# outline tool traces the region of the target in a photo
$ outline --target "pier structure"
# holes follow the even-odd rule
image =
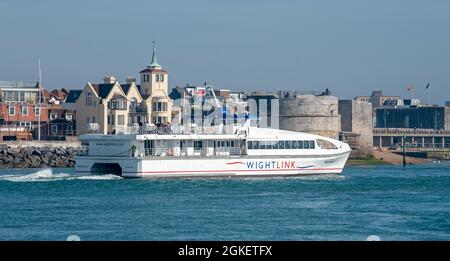
[[[373,128],[373,142],[375,148],[381,148],[400,149],[405,142],[408,151],[427,151],[446,150],[450,150],[450,130],[417,129],[401,128]]]

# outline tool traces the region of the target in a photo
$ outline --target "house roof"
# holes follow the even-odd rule
[[[49,111],[50,114],[53,113],[60,115],[67,114],[73,114],[73,111],[72,110],[68,110],[60,107],[55,107],[57,108],[50,108]]]
[[[124,93],[127,94],[131,86],[131,84],[120,84],[121,87]]]
[[[82,91],[83,90],[70,90],[66,97],[65,103],[75,103],[78,98],[80,95]]]
[[[169,72],[163,69],[162,69],[147,67],[147,68],[139,72],[142,73],[154,73],[152,72],[158,73],[162,73],[166,74]]]
[[[178,87],[173,88],[171,92],[170,92],[168,96],[173,100],[181,99],[182,98],[182,94],[184,93],[184,97],[189,96],[191,95],[187,92],[185,87],[181,87],[177,86]]]
[[[56,97],[55,98],[55,99],[62,100],[64,100],[67,95],[67,93],[62,91],[62,90],[55,89],[50,92],[50,96]]]
[[[113,83],[111,84],[98,84],[98,88],[97,93],[99,97],[103,99],[107,97],[111,90],[114,86],[115,84]]]

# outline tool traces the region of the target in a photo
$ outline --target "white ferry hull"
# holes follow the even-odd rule
[[[204,157],[198,158],[184,157],[162,158],[117,157],[92,157],[86,156],[77,158],[76,172],[97,174],[94,164],[116,165],[117,167],[110,173],[100,166],[97,171],[107,174],[117,174],[123,177],[132,178],[144,177],[153,178],[188,177],[252,177],[287,176],[305,175],[328,174],[340,174],[343,169],[350,152],[349,151],[331,155],[319,155],[279,157],[248,157],[210,158]]]

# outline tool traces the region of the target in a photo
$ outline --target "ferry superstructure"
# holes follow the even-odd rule
[[[250,177],[287,176],[322,174],[341,174],[351,150],[348,144],[340,141],[316,135],[268,128],[248,127],[235,127],[227,134],[220,134],[208,132],[186,134],[182,131],[175,132],[171,130],[160,131],[156,130],[149,132],[134,131],[134,133],[106,135],[100,134],[85,134],[80,137],[81,141],[89,144],[88,155],[76,156],[76,171],[82,173],[103,174],[116,174],[127,178],[150,177]]]

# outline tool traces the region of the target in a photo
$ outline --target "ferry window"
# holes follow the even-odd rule
[[[285,149],[285,148],[284,144],[285,145],[284,141],[279,141],[278,145],[279,147],[279,149]]]
[[[247,144],[247,148],[249,149],[253,149],[252,145],[252,141],[248,141]]]
[[[221,141],[221,147],[226,147],[226,145],[225,141]]]
[[[285,141],[285,149],[291,149],[291,142],[289,141]]]
[[[253,149],[259,149],[259,142],[257,141],[253,141]]]
[[[304,146],[304,149],[309,149],[309,141],[305,141],[303,142]]]
[[[268,141],[269,146],[268,144],[267,149],[278,149],[278,143],[275,141]]]
[[[297,149],[297,141],[291,141],[291,145],[292,149]]]
[[[303,149],[303,141],[297,141],[298,145],[298,149]]]
[[[259,149],[266,149],[266,145],[264,144],[267,142],[263,141],[260,141]]]
[[[313,149],[315,148],[315,144],[314,141],[309,141],[310,148]]]
[[[230,141],[230,147],[234,147],[234,141]]]
[[[194,141],[194,150],[201,150],[203,146],[202,141]]]

